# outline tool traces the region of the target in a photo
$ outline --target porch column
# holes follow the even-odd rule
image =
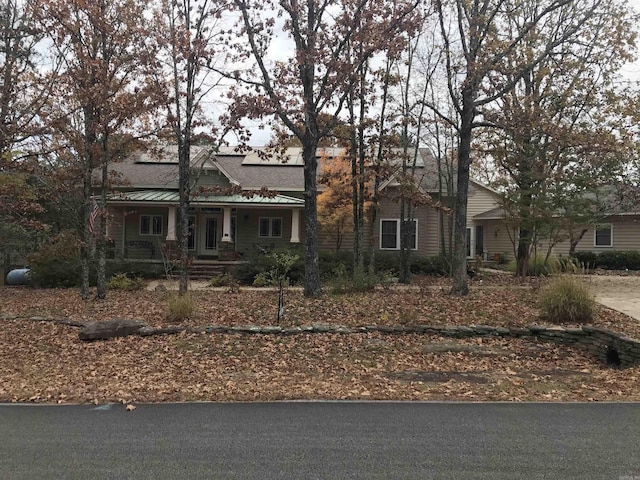
[[[176,234],[176,214],[177,208],[173,206],[168,206],[168,223],[166,241],[177,241]]]
[[[291,235],[290,243],[300,243],[300,233],[299,235],[300,227],[300,209],[294,208],[292,211]]]
[[[104,221],[106,225],[105,232],[106,238],[109,239],[113,239],[113,221],[111,220],[114,215],[114,211],[108,207],[107,208],[106,214],[104,220]]]
[[[231,207],[223,207],[223,230],[221,242],[232,242],[231,233]]]

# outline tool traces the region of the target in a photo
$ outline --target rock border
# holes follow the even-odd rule
[[[118,326],[117,319],[104,322],[79,322],[63,318],[47,317],[21,317],[17,315],[0,314],[0,319],[9,320],[25,319],[40,322],[52,322],[82,328],[79,334],[80,340],[92,340],[131,335],[137,335],[142,337],[175,334],[183,332],[192,333],[254,335],[338,334],[358,334],[375,332],[385,334],[430,334],[456,338],[463,338],[492,336],[506,338],[536,339],[562,344],[581,345],[607,365],[614,367],[627,368],[640,364],[640,341],[617,332],[602,328],[588,325],[573,328],[558,326],[532,325],[526,328],[512,328],[483,325],[460,326],[398,325],[373,325],[352,327],[322,323],[313,323],[309,325],[289,327],[248,325],[242,326],[199,326],[195,327],[173,326],[157,328],[149,326],[140,320],[126,320],[140,326],[129,330],[120,330],[110,337],[90,338],[83,332],[109,323]]]

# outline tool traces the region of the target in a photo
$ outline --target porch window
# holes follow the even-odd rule
[[[380,227],[380,250],[400,250],[401,238],[400,219],[387,219],[385,220],[381,220]],[[410,229],[409,247],[413,250],[417,250],[417,219],[407,220],[406,221]]]
[[[612,236],[612,224],[600,224],[596,226],[594,234],[594,247],[613,247]]]
[[[140,235],[163,235],[163,215],[140,215]]]
[[[259,220],[259,231],[258,236],[264,238],[278,238],[282,237],[282,218],[274,217],[260,217]]]

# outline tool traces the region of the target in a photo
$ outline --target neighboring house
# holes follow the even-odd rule
[[[193,178],[196,182],[190,204],[189,223],[190,232],[189,249],[195,260],[232,260],[245,257],[253,252],[304,244],[303,197],[304,186],[301,148],[290,148],[282,155],[274,155],[265,150],[240,153],[229,147],[215,154],[205,146],[194,146],[191,153]],[[156,151],[138,152],[111,166],[115,192],[109,196],[107,236],[112,240],[115,257],[120,258],[161,262],[165,245],[177,243],[178,209],[178,177],[177,148],[165,147]],[[491,260],[495,254],[513,255],[513,244],[505,224],[499,193],[473,180],[470,185],[467,218],[467,252],[469,259],[478,255]],[[400,207],[396,199],[399,186],[397,172],[380,185],[381,195],[379,212],[372,233],[368,228],[364,236],[366,245],[372,242],[378,251],[398,251],[400,247]],[[623,215],[604,220],[595,233],[588,232],[578,246],[578,250],[629,249],[638,248],[638,214]],[[450,213],[443,214],[432,206],[424,205],[416,208],[413,214],[415,233],[412,237],[413,249],[418,254],[432,256],[440,253],[442,241],[448,246]],[[439,196],[438,171],[435,159],[424,149],[420,149],[415,168],[415,177],[421,191],[443,206],[453,205],[453,196]],[[319,247],[330,251],[336,247],[330,232],[320,230]],[[339,155],[339,149],[318,149],[318,157]],[[350,250],[352,243],[352,235],[346,235],[341,249]],[[563,244],[555,247],[554,253],[563,255]]]

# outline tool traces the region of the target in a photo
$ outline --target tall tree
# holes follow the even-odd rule
[[[454,244],[452,262],[453,285],[452,293],[462,295],[468,294],[466,259],[466,219],[473,130],[482,123],[481,112],[483,108],[500,98],[513,89],[515,82],[582,30],[585,24],[606,0],[544,0],[527,2],[523,0],[439,0],[435,4],[439,19],[440,32],[445,48],[445,61],[449,94],[459,117],[459,121],[448,118],[449,122],[456,127],[459,136],[454,227]],[[508,64],[507,58],[519,45],[536,43],[541,30],[548,31],[541,48],[531,57],[515,65]],[[523,7],[529,11],[528,20],[522,23],[512,20],[519,17]],[[444,112],[439,112],[442,118],[447,118]]]
[[[46,70],[38,47],[43,35],[34,18],[31,1],[3,0],[0,4],[0,252],[8,261],[16,243],[23,244],[27,235],[44,227],[38,216],[42,211],[41,194],[34,180],[38,165],[35,156],[30,155],[31,137],[39,132],[38,114],[49,93],[49,86],[43,79],[42,70]]]
[[[378,52],[401,47],[405,39],[398,33],[415,29],[417,1],[357,0],[309,0],[302,2],[295,0],[233,0],[240,17],[239,26],[243,39],[229,39],[237,49],[239,62],[251,57],[255,66],[249,71],[237,71],[234,77],[241,82],[235,92],[235,112],[254,118],[268,116],[276,116],[302,144],[304,165],[305,201],[304,215],[306,239],[304,292],[306,296],[318,296],[321,292],[318,262],[317,200],[317,164],[316,151],[320,140],[328,135],[338,122],[338,118],[353,87],[358,83],[362,67]],[[274,52],[272,43],[279,28],[292,41],[291,50]],[[275,62],[269,62],[269,55],[277,53],[280,58]],[[348,53],[350,45],[357,44],[361,47]],[[320,122],[323,114],[328,121]]]
[[[81,296],[85,299],[89,297],[89,274],[91,245],[94,238],[98,257],[97,274],[97,298],[104,298],[106,294],[105,266],[106,262],[106,202],[109,185],[109,165],[126,147],[123,143],[128,137],[115,135],[123,132],[140,131],[142,116],[156,108],[159,97],[154,75],[156,64],[156,46],[141,20],[148,14],[148,3],[132,0],[38,0],[37,9],[39,21],[47,33],[62,62],[60,73],[56,78],[56,101],[51,103],[46,119],[58,143],[79,159],[82,180],[83,215],[82,280]],[[99,203],[92,198],[92,175],[95,168],[99,173]],[[95,216],[98,207],[100,214]]]
[[[326,187],[318,194],[318,218],[319,228],[325,231],[328,236],[333,239],[336,251],[340,250],[346,235],[353,232],[353,204],[352,175],[350,163],[343,155],[332,158],[323,155],[320,160],[321,175],[318,181]]]
[[[630,14],[626,3],[610,0],[601,5],[585,23],[582,31],[564,43],[562,50],[553,52],[516,79],[510,76],[507,69],[505,76],[514,85],[513,89],[485,110],[485,120],[495,125],[488,133],[488,154],[495,163],[504,181],[506,211],[512,215],[511,223],[517,225],[517,275],[528,275],[529,257],[542,234],[544,239],[551,233],[561,234],[567,227],[572,245],[576,244],[589,226],[607,211],[600,198],[606,193],[609,210],[616,205],[615,197],[609,187],[623,176],[626,164],[634,155],[635,147],[631,141],[625,113],[626,95],[619,87],[619,71],[624,63],[632,61],[635,48],[637,16]],[[512,71],[532,57],[538,56],[550,32],[540,29],[537,38],[522,43],[508,54],[506,61]],[[529,21],[530,9],[525,8],[513,21],[522,24]],[[550,246],[555,239],[547,238]]]
[[[189,208],[194,180],[192,175],[191,150],[196,128],[200,127],[207,123],[203,114],[202,103],[220,83],[220,77],[213,74],[224,46],[220,44],[221,24],[221,17],[228,8],[228,4],[217,0],[163,0],[158,16],[159,23],[158,40],[164,44],[162,58],[169,81],[170,94],[166,105],[171,136],[177,144],[179,172],[179,243],[180,273],[179,294],[184,295],[188,290],[188,275],[189,255],[188,251],[189,231]],[[234,124],[227,115],[223,129],[217,128],[209,123],[211,146],[214,150],[221,144],[229,127]]]
[[[0,5],[0,151],[3,163],[10,161],[6,154],[34,133],[39,109],[49,93],[43,84],[37,85],[40,79],[39,68],[40,56],[37,47],[43,35],[34,18],[30,3],[13,0],[3,0]]]

